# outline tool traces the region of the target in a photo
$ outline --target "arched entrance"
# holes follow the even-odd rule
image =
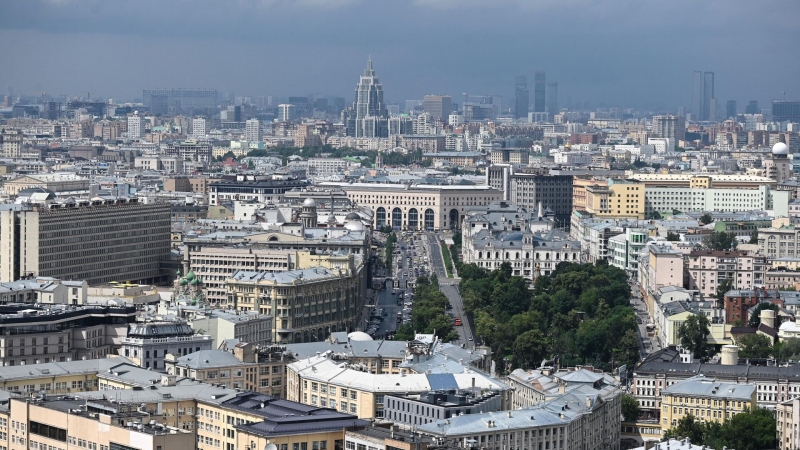
[[[448,217],[449,225],[450,229],[455,229],[459,227],[459,213],[457,209],[451,209],[448,215]]]
[[[415,230],[419,228],[419,214],[416,208],[411,208],[408,213],[408,228],[414,230]]]
[[[392,223],[392,228],[393,228],[397,229],[402,228],[402,212],[400,208],[393,208],[391,217]]]
[[[433,230],[434,228],[434,211],[431,209],[426,209],[424,213],[424,228],[427,230]]]
[[[376,211],[376,227],[380,228],[386,225],[386,211],[383,207],[379,207]]]

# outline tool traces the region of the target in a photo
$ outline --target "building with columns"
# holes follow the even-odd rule
[[[360,206],[367,207],[374,212],[374,226],[379,227],[388,225],[396,229],[417,230],[438,230],[459,228],[465,215],[470,207],[485,206],[502,199],[502,192],[490,186],[462,185],[407,185],[403,184],[341,183],[330,182],[320,184],[326,188],[335,187],[343,189],[351,201]]]

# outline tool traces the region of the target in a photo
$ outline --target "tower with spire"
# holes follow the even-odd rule
[[[373,68],[371,57],[367,61],[367,67],[362,75],[356,88],[356,98],[353,106],[354,118],[354,135],[357,137],[386,137],[388,134],[388,112],[384,101],[382,85]]]

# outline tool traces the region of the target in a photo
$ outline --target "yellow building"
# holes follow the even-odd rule
[[[585,210],[598,218],[622,219],[626,218],[645,219],[645,188],[643,184],[632,180],[609,180],[607,185],[598,184],[585,187]],[[575,192],[572,200],[576,198]]]
[[[743,412],[746,408],[753,409],[757,408],[757,393],[755,385],[747,384],[738,384],[718,382],[701,374],[669,386],[661,391],[661,427],[665,431],[675,427],[680,419],[690,414],[701,421],[712,421],[724,423],[736,414]]]

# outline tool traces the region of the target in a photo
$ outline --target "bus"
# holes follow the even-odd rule
[[[460,317],[456,317],[454,321],[454,325],[457,326],[461,326],[462,324]]]

